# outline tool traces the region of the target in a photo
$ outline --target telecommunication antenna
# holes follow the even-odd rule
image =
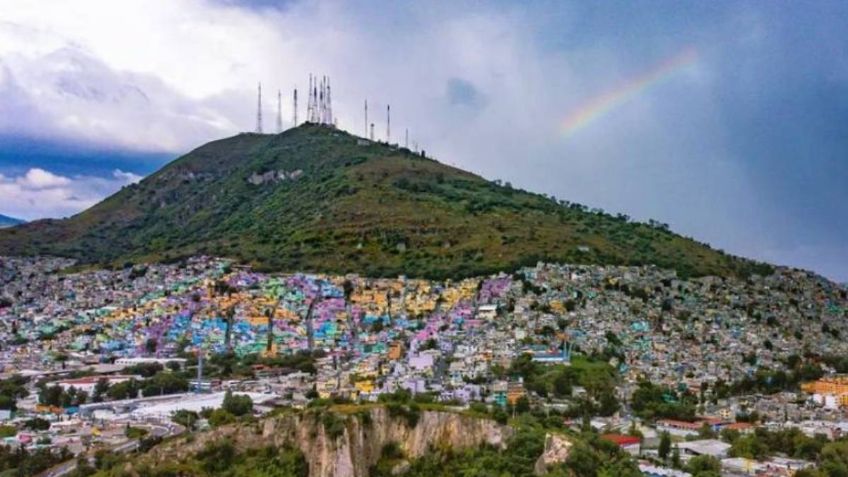
[[[261,81],[258,85],[258,93],[257,114],[256,129],[256,133],[261,134],[263,133],[262,122],[262,100]]]
[[[313,103],[312,99],[313,79],[311,73],[309,76],[309,84],[307,92],[308,97],[307,102],[307,111],[306,122],[311,122],[312,120]]]
[[[312,116],[309,122],[317,123],[319,122],[318,117],[319,112],[318,95],[318,82],[317,78],[318,77],[314,78],[313,90],[312,95],[313,93],[312,103],[313,101]]]
[[[332,108],[331,93],[330,79],[328,75],[327,79],[326,90],[326,96],[327,118],[327,125],[334,125],[334,120]]]
[[[390,142],[390,105],[387,105],[387,122],[386,139],[386,143],[389,144]]]
[[[409,132],[407,127],[405,130],[405,137],[404,146],[407,150],[408,149],[409,139]]]
[[[297,95],[297,91],[296,87],[293,91],[293,127],[297,127],[298,125],[298,114]]]
[[[324,117],[326,106],[324,103],[324,82],[327,78],[321,78],[321,82],[318,88],[318,112],[317,117],[315,122],[323,124],[324,122]]]
[[[370,126],[370,140],[373,141],[374,141],[374,123],[371,123]]]
[[[281,99],[281,92],[282,91],[278,90],[277,105],[277,111],[276,128],[278,134],[282,132],[282,122]]]
[[[367,98],[364,103],[364,117],[365,121],[364,124],[365,128],[365,132],[364,137],[368,137],[368,129],[369,125],[368,120],[368,107]]]

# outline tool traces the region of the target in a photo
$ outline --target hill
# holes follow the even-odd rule
[[[0,214],[0,228],[11,227],[20,224],[24,223],[25,221],[11,217]]]
[[[756,271],[767,271],[769,267],[733,257],[671,232],[663,225],[628,222],[625,217],[591,212],[579,204],[558,203],[550,198],[505,186],[403,149],[364,140],[330,127],[306,124],[277,135],[244,134],[208,143],[168,164],[139,183],[127,187],[84,212],[64,220],[41,220],[0,232],[0,255],[50,254],[76,258],[85,263],[108,263],[119,266],[129,262],[157,260],[167,261],[201,253],[236,258],[264,270],[300,270],[385,276],[402,274],[435,278],[467,276],[511,269],[540,260],[579,263],[654,265],[677,270],[682,275],[744,275]]]

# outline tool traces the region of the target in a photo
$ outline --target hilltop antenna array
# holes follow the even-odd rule
[[[263,133],[262,120],[262,98],[261,81],[258,85],[258,97],[257,110],[256,129],[256,133],[261,134]]]
[[[335,123],[335,118],[333,118],[330,80],[326,75],[319,80],[318,77],[310,74],[309,79],[309,83],[307,113],[307,122],[333,126]]]

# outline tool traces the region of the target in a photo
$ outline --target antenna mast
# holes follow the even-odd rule
[[[277,132],[278,134],[282,132],[282,122],[281,99],[281,92],[282,91],[278,90],[277,107],[277,113],[276,126]]]
[[[409,133],[408,129],[409,128],[405,129],[405,138],[404,147],[408,149],[409,137]]]
[[[321,82],[318,86],[318,112],[317,123],[324,124],[324,114],[326,114],[326,106],[324,103],[324,81],[326,80],[326,76],[321,77]]]
[[[298,125],[298,115],[297,94],[297,90],[296,87],[293,91],[293,126],[291,127],[297,127]]]
[[[318,123],[319,111],[320,106],[318,100],[318,81],[317,77],[313,79],[313,87],[312,96],[313,94],[312,103],[313,101],[312,115],[309,122]]]
[[[327,114],[327,125],[334,125],[334,119],[332,109],[331,96],[331,92],[330,79],[328,75],[327,79],[326,92]]]
[[[390,145],[390,105],[387,105],[387,122],[386,143]]]
[[[306,122],[311,122],[312,120],[313,103],[312,99],[313,79],[311,73],[309,76],[309,84],[307,92],[308,95],[307,112]]]
[[[368,138],[368,107],[367,98],[364,103],[364,116],[365,122],[364,124],[365,128],[365,132],[364,137]]]
[[[257,112],[256,133],[261,134],[263,133],[262,122],[262,102],[261,81],[258,85],[258,95]]]

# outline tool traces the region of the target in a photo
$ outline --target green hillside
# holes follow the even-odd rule
[[[380,276],[403,274],[433,278],[465,276],[507,270],[541,260],[578,263],[627,264],[652,264],[675,269],[683,275],[742,275],[768,267],[726,255],[655,225],[631,223],[622,218],[588,212],[582,205],[559,204],[549,198],[504,186],[402,149],[371,143],[341,131],[318,125],[305,125],[277,135],[244,134],[206,144],[176,160],[139,183],[127,187],[93,207],[67,220],[42,220],[0,232],[0,255],[47,254],[75,257],[86,263],[109,263],[114,265],[147,260],[173,260],[198,253],[236,258],[265,270],[349,272]]]

